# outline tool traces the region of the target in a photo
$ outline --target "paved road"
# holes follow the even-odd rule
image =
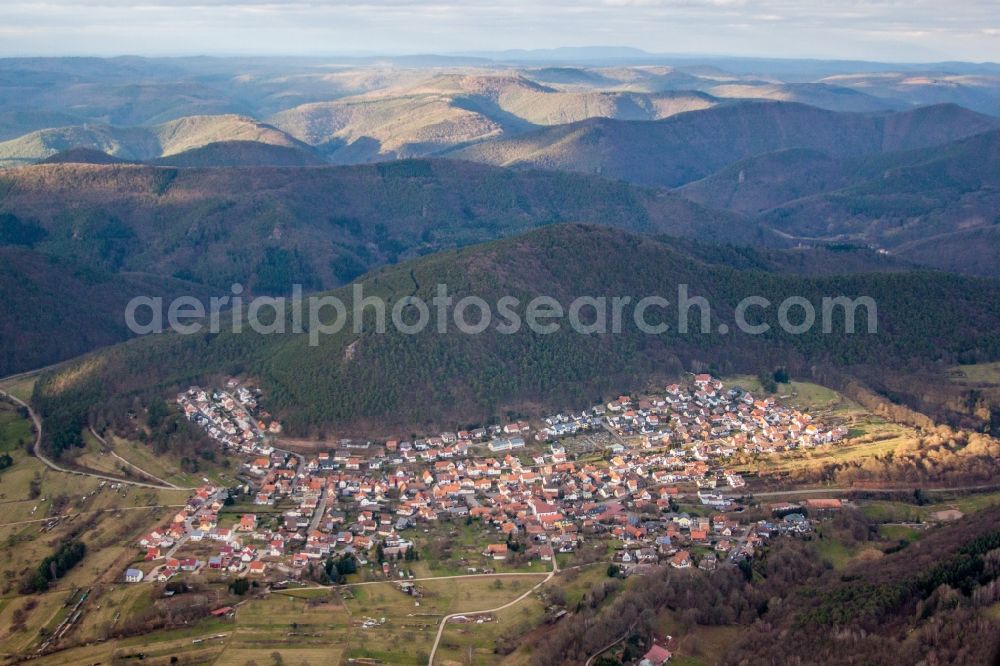
[[[9,375],[0,379],[0,383],[4,383],[24,377],[42,373],[43,372],[48,371],[69,363],[75,359],[66,359],[68,360],[61,361],[48,366]]]
[[[547,574],[543,580],[515,599],[507,603],[497,607],[489,609],[463,612],[458,612],[447,615],[442,619],[429,657],[428,666],[433,666],[435,657],[445,628],[449,620],[458,616],[472,616],[490,613],[496,613],[515,605],[529,596],[542,586],[551,580],[559,571],[557,559],[553,553],[552,562],[552,570]]]
[[[40,419],[29,405],[15,396],[5,391],[0,390],[0,396],[4,396],[20,406],[26,409],[34,424],[36,435],[33,450],[35,457],[48,467],[59,472],[95,478],[115,483],[147,488],[173,490],[175,487],[143,482],[126,480],[113,476],[67,468],[59,465],[44,456],[41,449],[42,429],[42,423]],[[15,375],[11,377],[17,377],[22,375]]]
[[[328,488],[324,483],[319,501],[314,511],[310,521],[309,529],[307,535],[314,531],[316,531],[325,512],[328,499]]]
[[[968,492],[984,490],[991,490],[1000,488],[1000,484],[984,484],[980,485],[973,485],[946,487],[932,487],[917,485],[904,485],[872,487],[840,487],[814,488],[794,490],[759,492],[748,492],[740,494],[730,494],[725,496],[732,499],[746,496],[759,497],[775,497],[820,494],[832,494],[878,492],[911,492],[917,489],[927,493]]]

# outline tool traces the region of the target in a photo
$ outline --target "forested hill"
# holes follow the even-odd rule
[[[712,367],[716,372],[756,371],[784,365],[802,376],[834,367],[847,374],[866,367],[889,373],[894,368],[1000,358],[1000,288],[995,283],[927,272],[861,274],[843,277],[803,277],[758,270],[737,270],[697,258],[666,243],[605,228],[579,225],[556,225],[506,240],[441,253],[374,272],[360,282],[366,296],[379,295],[391,304],[413,294],[430,303],[439,284],[446,284],[451,296],[478,295],[494,307],[494,323],[482,334],[438,333],[433,325],[416,335],[373,332],[374,309],[365,310],[365,332],[355,335],[351,321],[336,334],[318,335],[319,345],[310,346],[308,334],[207,333],[145,337],[96,353],[46,377],[39,383],[34,401],[44,414],[73,429],[91,409],[114,410],[137,395],[169,397],[172,391],[215,374],[246,373],[259,379],[267,405],[296,434],[384,430],[433,424],[479,422],[509,410],[528,413],[549,406],[581,406],[614,392],[689,369]],[[519,299],[522,317],[528,299],[544,293],[567,305],[578,296],[663,296],[676,305],[680,284],[689,284],[689,294],[707,297],[712,309],[711,333],[677,333],[677,308],[651,311],[651,322],[668,322],[671,330],[659,335],[642,334],[631,323],[631,310],[626,309],[622,334],[577,334],[565,323],[553,334],[498,332],[497,298],[509,295]],[[877,302],[878,333],[868,335],[864,310],[859,311],[856,334],[843,334],[843,310],[834,311],[831,334],[822,334],[819,322],[807,333],[792,336],[778,329],[776,307],[785,297],[802,296],[814,304],[819,317],[821,297],[870,296]],[[720,323],[733,328],[735,304],[748,295],[763,295],[775,305],[748,315],[749,321],[773,326],[766,334],[718,333]],[[332,292],[344,300],[351,320],[351,289]],[[699,310],[692,309],[692,330],[699,331]],[[580,320],[592,322],[592,309],[583,309]],[[478,322],[477,310],[472,307],[467,320]]]
[[[0,299],[3,314],[0,318],[0,376],[44,366],[91,351],[95,348],[121,342],[130,337],[123,315],[128,301],[138,295],[151,295],[168,299],[190,294],[202,300],[218,292],[202,285],[174,278],[140,273],[115,273],[69,259],[43,254],[22,246],[0,246]]]
[[[540,129],[526,134],[489,140],[456,151],[453,156],[502,166],[548,168],[596,174],[644,185],[676,187],[705,177],[739,161],[761,154],[795,148],[819,151],[840,158],[930,147],[998,128],[1000,121],[954,105],[937,105],[896,113],[839,113],[795,103],[757,102],[724,105],[648,123],[596,118]]]
[[[764,603],[765,613],[727,653],[723,664],[745,666],[781,663],[837,664],[918,663],[957,664],[996,664],[1000,658],[1000,641],[994,612],[1000,575],[1000,507],[992,506],[954,524],[934,529],[914,543],[902,542],[899,549],[878,560],[859,562],[841,572],[830,571],[817,581],[809,581],[785,594],[780,603]],[[796,583],[802,576],[802,567],[772,572],[777,579]]]
[[[129,299],[137,295],[173,297],[183,285],[195,295],[228,289],[235,281],[253,293],[284,294],[297,282],[307,292],[337,287],[378,266],[448,248],[495,239],[559,221],[588,222],[638,231],[733,239],[753,234],[734,214],[712,211],[677,196],[571,174],[510,172],[481,165],[444,161],[412,161],[357,167],[170,168],[135,165],[49,164],[0,171],[0,252],[9,256],[0,269],[0,300],[6,307],[0,330],[0,376],[53,363],[126,338],[122,312]],[[226,144],[240,153],[246,146]]]
[[[34,245],[39,251],[81,261],[111,271],[142,271],[180,277],[226,289],[235,280],[257,293],[287,293],[294,281],[310,289],[329,289],[346,283],[373,267],[445,249],[504,237],[557,221],[607,225],[640,232],[662,233],[736,242],[753,240],[755,231],[732,213],[713,211],[679,196],[573,174],[510,171],[482,165],[452,161],[413,160],[373,165],[338,167],[173,168],[132,165],[55,164],[0,170],[0,214],[12,215],[15,223],[43,228]]]

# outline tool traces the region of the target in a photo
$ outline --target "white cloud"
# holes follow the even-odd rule
[[[423,2],[416,0],[234,0],[3,0],[0,4],[0,53],[7,55],[78,53],[262,53],[304,54],[361,51],[388,53],[530,48],[601,43],[634,46],[657,52],[918,60],[945,59],[1000,60],[997,28],[982,28],[996,23],[996,2],[981,0],[934,1],[864,0],[626,0],[442,0]]]

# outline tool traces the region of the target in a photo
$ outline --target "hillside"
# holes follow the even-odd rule
[[[777,101],[801,103],[828,110],[844,112],[871,112],[904,109],[907,105],[875,97],[853,88],[836,86],[828,83],[801,83],[757,82],[743,82],[725,83],[707,88],[706,92],[718,98],[737,99],[765,99]]]
[[[821,192],[832,191],[863,180],[864,176],[849,168],[855,164],[851,160],[837,159],[822,151],[803,148],[793,148],[757,155],[738,161],[706,177],[686,184],[675,191],[694,201],[751,215],[765,211],[785,203]]]
[[[268,408],[282,419],[293,434],[391,431],[405,425],[480,422],[509,410],[533,413],[540,408],[580,406],[609,393],[710,364],[717,372],[756,371],[784,365],[801,376],[821,372],[830,377],[867,367],[884,371],[905,361],[911,367],[956,357],[1000,358],[1000,289],[992,283],[930,273],[886,273],[804,278],[753,269],[742,271],[696,259],[666,243],[597,227],[558,225],[490,244],[444,252],[372,273],[360,282],[365,296],[380,295],[390,304],[412,294],[430,303],[438,284],[446,284],[451,296],[478,295],[494,306],[501,295],[520,298],[520,315],[529,298],[545,293],[565,306],[578,296],[629,296],[662,295],[675,303],[679,284],[689,284],[690,294],[705,296],[712,306],[711,332],[680,334],[668,309],[669,331],[656,335],[644,335],[626,319],[621,334],[575,333],[565,324],[549,335],[523,329],[513,334],[499,333],[493,324],[480,334],[438,333],[433,325],[416,335],[404,335],[391,326],[386,334],[374,333],[375,310],[366,310],[364,332],[354,333],[350,288],[333,292],[347,304],[345,327],[310,344],[308,333],[261,335],[254,332],[158,336],[139,339],[86,358],[42,380],[34,400],[43,412],[61,422],[78,423],[92,406],[165,392],[215,374],[246,373],[260,381]],[[733,322],[733,310],[740,298],[764,293],[774,304],[793,294],[818,304],[822,295],[872,296],[878,307],[878,334],[866,334],[863,313],[854,336],[842,333],[842,319],[833,318],[831,333],[785,334],[777,328],[774,306],[761,315],[774,326],[763,335],[718,334],[717,323]],[[320,320],[330,324],[333,310],[327,309]],[[593,315],[585,308],[580,320],[591,323]]]
[[[882,98],[916,106],[945,103],[958,104],[975,111],[996,116],[1000,114],[1000,77],[995,73],[961,73],[940,69],[928,71],[918,71],[903,72],[895,71],[835,74],[821,79],[822,83],[863,92]]]
[[[766,612],[727,653],[723,664],[744,666],[783,663],[835,664],[852,663],[915,663],[992,664],[1000,657],[995,606],[998,573],[997,556],[1000,545],[1000,508],[993,506],[955,523],[932,530],[912,544],[902,540],[901,547],[873,560],[858,563],[841,572],[832,572],[793,588],[778,604],[769,604]],[[777,578],[795,576],[790,572],[774,573]],[[788,633],[794,633],[798,640],[787,640]]]
[[[265,167],[286,167],[319,166],[327,163],[312,151],[301,147],[277,145],[256,141],[216,141],[201,146],[156,159],[150,163],[157,165],[190,168]]]
[[[0,300],[4,305],[4,316],[0,322],[0,376],[43,366],[82,354],[96,348],[120,342],[130,337],[123,316],[127,302],[137,295],[160,296],[168,299],[189,294],[204,299],[217,292],[203,286],[171,278],[138,273],[113,274],[85,265],[35,252],[27,248],[0,245]]]
[[[72,148],[67,150],[57,153],[39,162],[41,164],[120,164],[126,161],[99,150],[90,148]]]
[[[277,129],[246,117],[231,115],[191,116],[149,127],[123,127],[107,125],[88,125],[39,130],[18,138],[0,143],[0,166],[13,166],[37,162],[72,149],[86,149],[100,151],[121,159],[131,161],[145,161],[177,154],[217,142],[230,141],[256,142],[269,145],[307,149],[304,145]]]
[[[717,102],[708,95],[696,92],[670,92],[652,93],[591,90],[581,91],[563,91],[540,84],[516,74],[470,75],[447,74],[437,76],[413,86],[396,88],[332,101],[309,104],[283,111],[270,119],[275,125],[305,142],[315,146],[336,163],[345,164],[404,157],[428,156],[456,147],[500,136],[515,135],[542,125],[556,125],[596,117],[630,120],[656,120],[684,112],[709,108]]]
[[[807,187],[796,197],[763,213],[758,220],[790,238],[873,244],[885,248],[901,258],[952,271],[997,277],[1000,257],[995,241],[1000,179],[1000,130],[963,139],[935,149],[907,152],[865,160],[853,160],[827,166],[826,184],[817,193],[805,196]],[[823,169],[818,169],[791,180],[799,182],[814,177],[823,178]]]
[[[824,152],[833,157],[847,157],[929,147],[996,128],[1000,121],[949,105],[928,107],[906,112],[871,114],[837,113],[792,103],[749,102],[722,106],[695,113],[682,114],[657,122],[631,122],[597,119],[542,129],[515,138],[491,140],[455,151],[451,156],[505,166],[547,168],[602,175],[641,184],[674,187],[703,178],[740,160],[765,153],[798,148]]]
[[[753,227],[742,228],[732,214],[714,212],[674,195],[572,174],[532,172],[514,173],[483,165],[446,161],[411,161],[388,164],[350,167],[181,169],[128,165],[43,165],[0,171],[0,211],[40,225],[47,233],[36,249],[115,271],[142,271],[189,279],[224,288],[237,281],[258,292],[285,293],[295,281],[310,289],[339,286],[371,268],[404,258],[510,235],[553,222],[566,221],[602,224],[635,231],[731,240],[753,237]]]

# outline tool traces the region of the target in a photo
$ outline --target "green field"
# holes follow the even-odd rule
[[[0,389],[10,393],[25,402],[30,400],[38,374],[34,374],[28,375],[0,382]]]
[[[681,630],[682,624],[674,612],[665,609],[657,617],[657,625],[661,634],[676,637],[678,642],[675,658],[671,660],[670,664],[702,665],[706,666],[718,663],[725,651],[747,631],[747,627],[735,626],[714,626],[694,625],[687,633]]]
[[[421,525],[418,529],[406,532],[406,536],[413,539],[421,556],[421,560],[406,564],[406,568],[412,568],[417,577],[462,575],[470,573],[469,569],[474,568],[479,572],[488,569],[497,573],[548,573],[552,564],[536,559],[520,565],[513,564],[508,560],[493,560],[482,554],[490,543],[502,543],[506,539],[499,531],[484,527],[480,520],[475,520],[467,525],[463,519],[428,525]]]
[[[218,464],[203,460],[199,460],[200,471],[193,473],[184,471],[177,456],[168,452],[163,455],[157,455],[149,445],[112,435],[110,440],[116,453],[123,458],[145,471],[180,487],[196,487],[203,484],[205,478],[215,485],[224,485],[232,482],[232,473],[225,464]],[[230,459],[222,457],[226,463]]]
[[[778,384],[775,396],[779,397],[784,404],[790,405],[799,409],[845,411],[858,410],[863,411],[860,406],[831,389],[820,385],[808,382],[791,381],[790,383]],[[765,395],[758,377],[751,375],[735,375],[721,379],[727,389],[738,385],[754,394]]]
[[[20,654],[38,645],[40,629],[52,629],[67,612],[67,596],[73,589],[114,584],[138,552],[133,544],[139,534],[164,519],[188,498],[186,492],[120,487],[93,478],[53,471],[39,460],[15,448],[11,452],[15,464],[0,475],[0,574],[0,628],[0,654]],[[18,594],[19,580],[37,567],[40,561],[74,535],[83,538],[88,554],[45,593],[24,596]],[[27,420],[16,418],[16,411],[3,410],[3,437],[8,438],[12,432],[18,437],[29,431]],[[87,627],[89,620],[100,623],[106,621],[106,613],[94,603],[88,607],[78,635],[92,638],[98,634]],[[15,626],[14,613],[24,615],[23,629],[11,633],[5,628]],[[117,593],[108,597],[109,603],[124,604]]]
[[[903,540],[911,542],[920,538],[923,533],[919,530],[906,525],[892,524],[879,525],[879,533],[882,538],[890,540],[903,541]]]
[[[493,578],[417,582],[424,596],[418,602],[388,582],[345,588],[303,588],[263,594],[240,604],[234,620],[207,619],[181,631],[156,631],[145,636],[107,642],[98,650],[96,646],[71,649],[42,662],[56,664],[91,663],[144,648],[146,658],[143,663],[162,663],[155,660],[175,655],[182,659],[204,658],[203,663],[244,665],[251,660],[262,666],[274,663],[272,656],[277,651],[285,664],[337,664],[344,658],[376,658],[387,664],[424,664],[440,622],[445,614],[502,605],[523,593],[538,582],[538,576],[505,577],[499,586]],[[467,625],[448,626],[445,636],[459,644],[475,640],[476,663],[494,663],[492,648],[496,632],[507,628],[516,621],[527,627],[540,620],[543,608],[534,596],[500,614],[496,625],[475,625],[475,636],[466,633]],[[150,603],[151,586],[115,586],[108,589],[95,601],[98,606],[78,630],[79,639],[95,640],[114,618]],[[53,617],[62,607],[64,595],[49,594],[45,614]],[[376,620],[374,626],[364,626],[366,617]]]
[[[30,445],[34,440],[34,436],[30,420],[22,418],[19,414],[17,407],[6,402],[0,402],[0,453],[7,453],[24,449],[26,445]]]

